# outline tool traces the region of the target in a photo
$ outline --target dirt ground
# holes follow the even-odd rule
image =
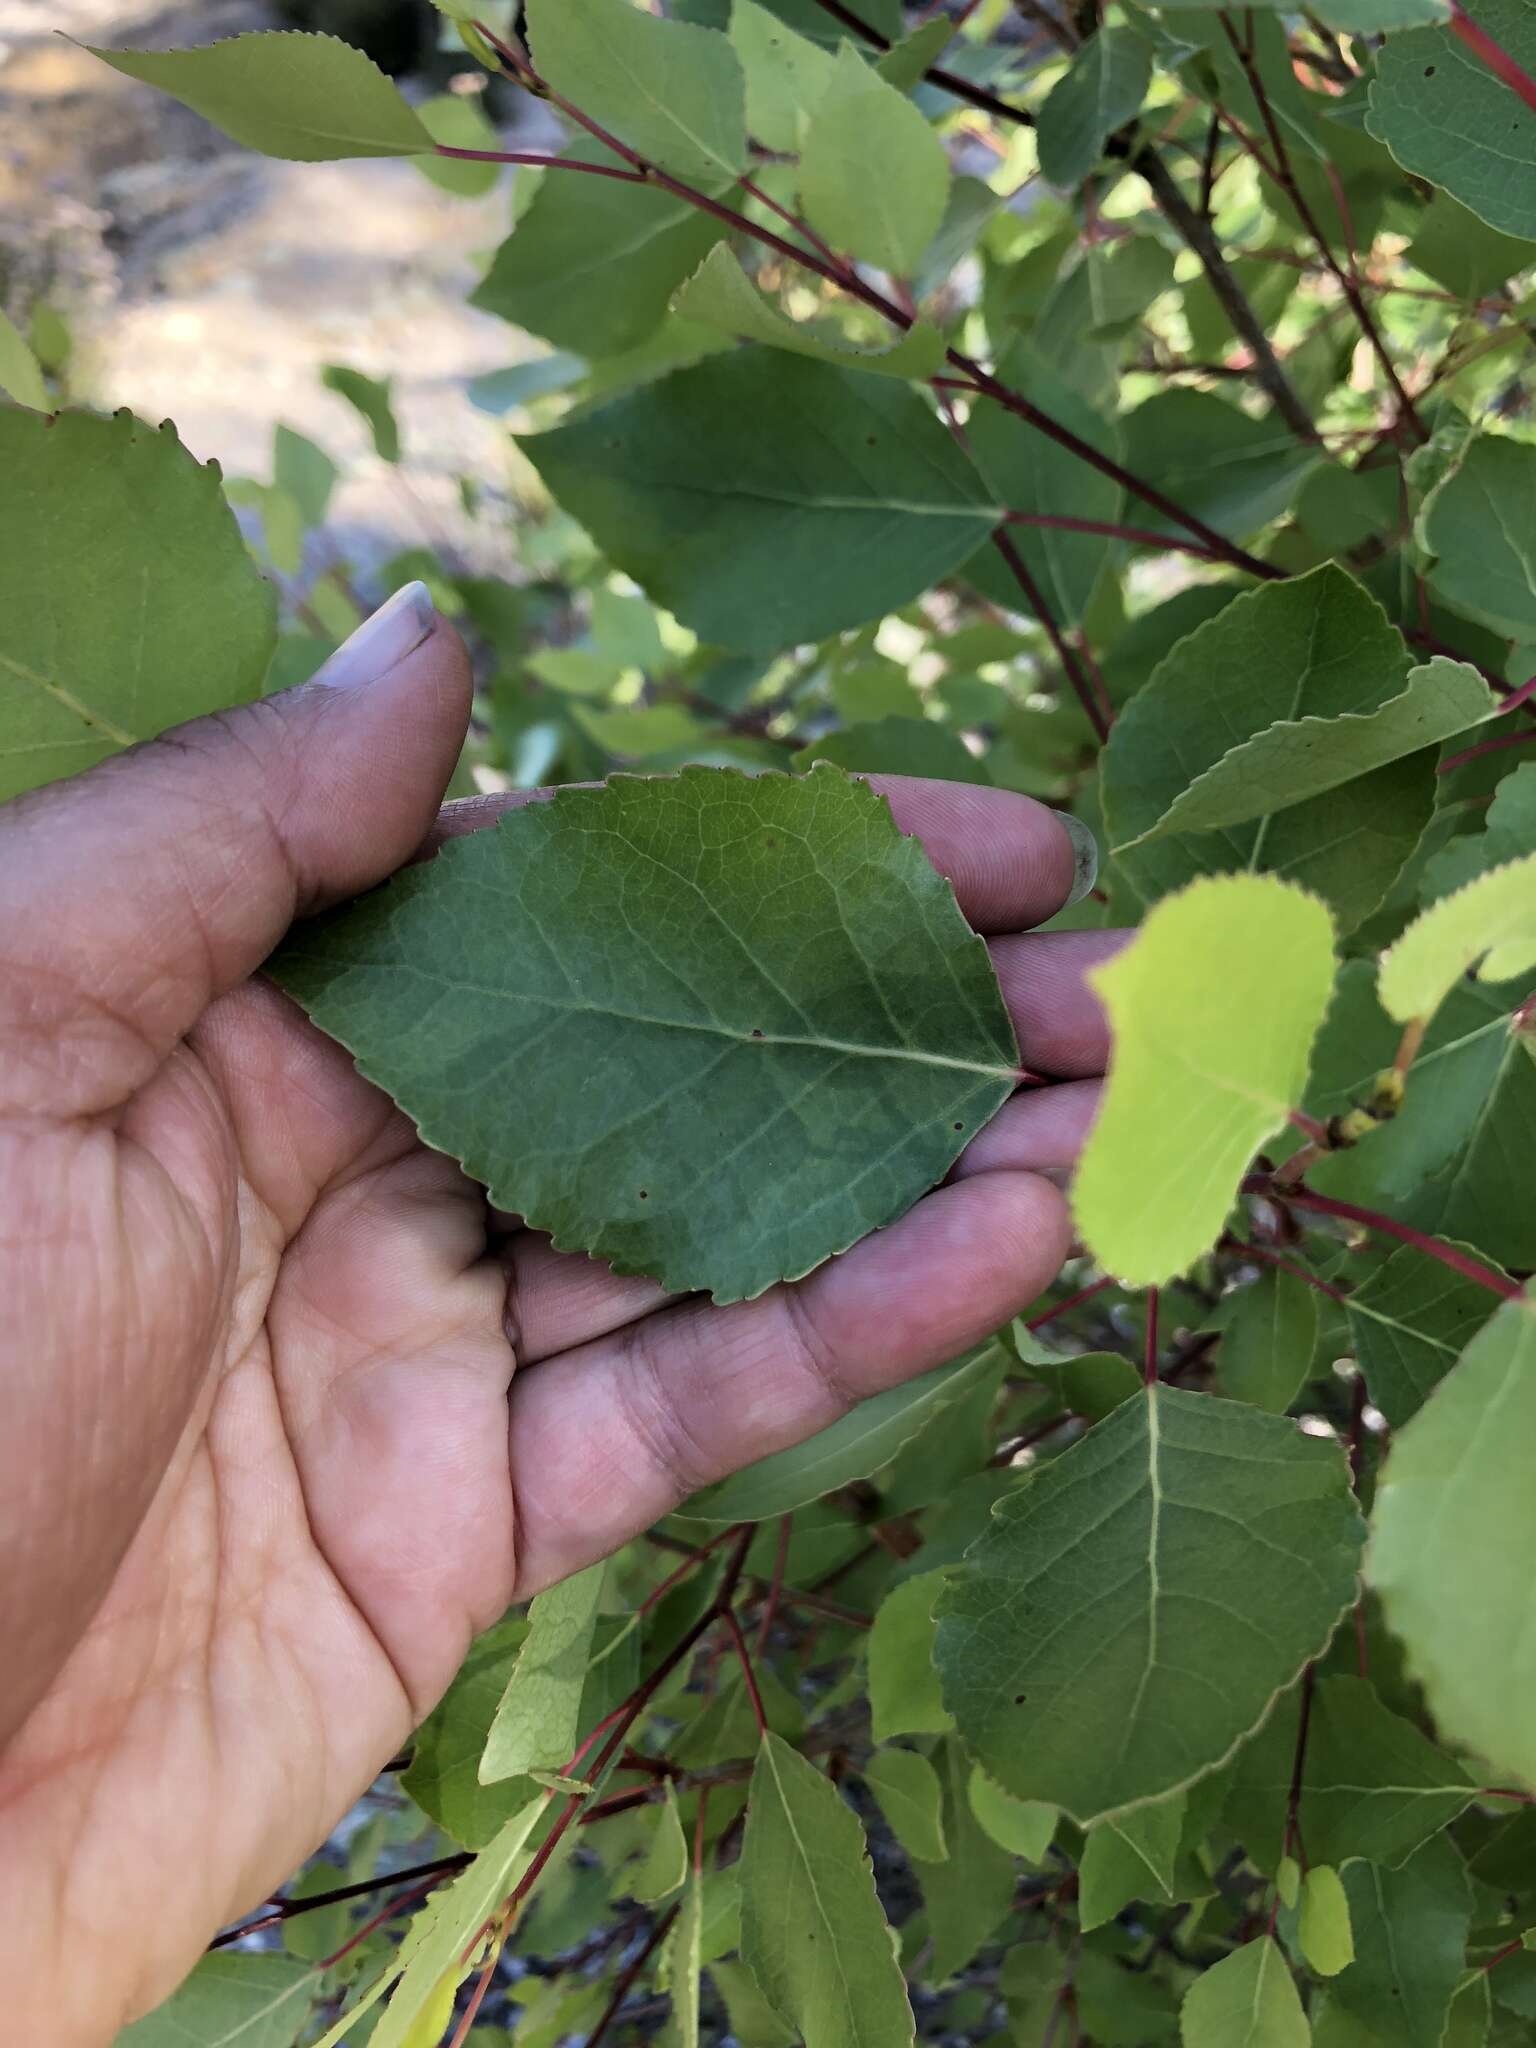
[[[263,0],[192,0],[170,9],[136,0],[0,0],[0,302],[18,317],[41,294],[67,314],[78,336],[81,366],[73,396],[96,406],[127,405],[151,421],[173,418],[184,442],[234,475],[269,475],[271,427],[281,419],[325,445],[345,472],[332,514],[337,538],[366,561],[407,543],[448,541],[491,570],[495,536],[465,523],[454,479],[466,471],[494,488],[506,473],[506,431],[465,399],[464,380],[530,352],[525,337],[463,304],[485,256],[506,231],[507,187],[474,201],[446,195],[405,162],[275,163],[239,150],[179,105],[115,73],[69,40],[169,48],[273,24]],[[349,406],[319,385],[318,367],[333,360],[393,381],[407,456],[401,475],[378,461]]]

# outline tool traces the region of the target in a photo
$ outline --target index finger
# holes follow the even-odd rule
[[[919,839],[934,866],[952,882],[961,910],[976,930],[985,934],[1024,930],[1042,922],[1087,893],[1096,877],[1097,853],[1093,837],[1079,821],[1016,792],[986,786],[872,774],[862,779],[888,799],[898,829]],[[423,852],[431,852],[446,839],[488,827],[509,809],[540,800],[553,792],[534,790],[462,799],[444,806]]]

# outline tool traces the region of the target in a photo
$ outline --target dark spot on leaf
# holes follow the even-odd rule
[[[753,1039],[762,1039],[765,1035],[761,1028],[754,1027],[750,1034]]]
[[[1434,76],[1436,67],[1432,64],[1425,68],[1423,75],[1427,78]]]
[[[964,1127],[962,1121],[956,1121],[953,1126],[953,1129],[957,1132],[962,1131]]]
[[[648,1199],[648,1191],[642,1189],[639,1192],[639,1198],[643,1201]]]
[[[1015,1696],[1015,1704],[1024,1704],[1026,1699],[1026,1694],[1021,1693]]]

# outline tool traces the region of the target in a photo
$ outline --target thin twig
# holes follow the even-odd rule
[[[1000,527],[992,533],[993,542],[1018,584],[1026,602],[1044,630],[1095,734],[1101,742],[1107,740],[1113,720],[1113,707],[1094,689],[1093,682],[1074,650],[1066,640],[1038,583],[1004,528]]]

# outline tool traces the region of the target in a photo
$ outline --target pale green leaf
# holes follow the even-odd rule
[[[918,844],[898,833],[887,804],[866,785],[821,765],[802,779],[695,768],[674,779],[620,779],[507,813],[493,829],[451,841],[431,863],[408,868],[359,903],[296,929],[268,969],[412,1116],[426,1141],[459,1158],[499,1206],[625,1272],[646,1272],[677,1292],[708,1288],[720,1300],[751,1298],[781,1278],[796,1277],[912,1207],[1013,1090],[1017,1050],[989,956]],[[491,1090],[511,1058],[519,1086]]]
[[[1406,169],[1443,188],[1495,228],[1513,236],[1526,236],[1536,218],[1536,114],[1447,27],[1426,27],[1391,36],[1377,56],[1370,91],[1369,130]],[[1478,0],[1476,24],[1529,73],[1536,68],[1536,9],[1526,0]]]
[[[52,411],[52,404],[38,362],[29,344],[5,312],[0,307],[0,396],[8,396],[20,405],[45,413]]]
[[[877,1607],[868,1642],[869,1691],[873,1740],[880,1744],[902,1734],[941,1733],[953,1725],[943,1702],[938,1675],[933,1664],[934,1629],[933,1608],[944,1583],[943,1572],[921,1573],[898,1584]]]
[[[493,1720],[479,1767],[479,1781],[486,1786],[535,1769],[556,1770],[566,1762],[575,1747],[582,1691],[606,1568],[600,1563],[559,1582],[534,1599],[529,1610],[529,1630]]]
[[[1299,1902],[1301,1881],[1300,1866],[1292,1856],[1282,1856],[1276,1869],[1274,1880],[1276,1889],[1282,1904],[1290,1910],[1295,1910]]]
[[[660,1968],[661,1984],[671,1997],[671,2010],[660,2037],[665,2048],[700,2048],[700,1989],[704,1892],[703,1873],[695,1871],[689,1879],[678,1913],[664,1946]]]
[[[1179,1274],[1220,1236],[1243,1172],[1263,1143],[1281,1129],[1304,1093],[1311,1045],[1328,1003],[1333,974],[1332,929],[1325,907],[1299,890],[1268,877],[1230,875],[1204,879],[1155,906],[1132,945],[1091,977],[1114,1026],[1114,1049],[1104,1101],[1074,1181],[1073,1202],[1080,1230],[1100,1263],[1128,1285],[1160,1284]],[[1148,1158],[1160,1161],[1159,1198],[1148,1202],[1141,1178]]]
[[[726,1524],[763,1520],[790,1512],[857,1479],[869,1477],[926,1428],[929,1422],[989,1376],[998,1367],[998,1347],[991,1345],[860,1403],[837,1422],[801,1444],[760,1460],[690,1498],[679,1511],[692,1519]]]
[[[259,696],[275,637],[272,592],[259,575],[221,493],[217,468],[195,462],[168,427],[156,432],[123,411],[110,419],[76,412],[50,420],[29,410],[0,409],[0,800],[80,770],[182,721]]]
[[[278,1954],[220,1953],[204,1957],[169,2000],[115,2036],[113,2048],[227,2048],[290,2048],[320,1987],[322,1972],[305,1960]]]
[[[1174,1873],[1184,1825],[1185,1799],[1181,1793],[1102,1820],[1089,1829],[1079,1867],[1081,1924],[1085,1932],[1109,1922],[1134,1901],[1171,1905],[1177,1898]]]
[[[1282,1951],[1270,1936],[1253,1939],[1204,1971],[1187,1991],[1179,2014],[1182,2048],[1307,2048],[1312,2035]]]
[[[734,178],[747,161],[743,70],[727,38],[685,23],[664,21],[621,0],[528,0],[527,21],[533,61],[549,85],[642,157],[681,180],[712,187]]]
[[[745,76],[746,124],[751,137],[769,149],[788,154],[798,152],[802,119],[814,108],[836,73],[836,59],[820,44],[799,33],[755,0],[732,0],[729,34]]]
[[[1530,1484],[1528,1449],[1536,1430],[1536,1301],[1527,1295],[1502,1306],[1394,1441],[1378,1485],[1367,1571],[1442,1734],[1536,1786],[1536,1728],[1526,1705],[1536,1689],[1536,1586],[1528,1566],[1536,1535],[1536,1491]]]
[[[922,82],[930,68],[943,53],[954,36],[956,26],[941,14],[922,22],[909,33],[898,40],[876,61],[875,68],[879,76],[903,93],[911,92]]]
[[[1482,1285],[1407,1246],[1401,1246],[1352,1291],[1345,1306],[1355,1353],[1372,1399],[1394,1429],[1406,1423],[1449,1370],[1496,1306],[1496,1299]]]
[[[639,1903],[654,1904],[669,1897],[683,1885],[688,1875],[689,1850],[678,1807],[675,1787],[670,1778],[666,1784],[663,1802],[656,1810],[655,1831],[644,1861],[636,1874],[626,1880],[626,1889]]]
[[[304,527],[315,528],[323,525],[338,475],[336,466],[324,450],[311,440],[280,421],[273,431],[273,482],[276,489],[291,497],[297,507]]]
[[[1410,670],[1403,691],[1368,711],[1276,721],[1235,746],[1187,785],[1168,810],[1132,844],[1172,834],[1211,831],[1286,809],[1460,733],[1497,713],[1501,700],[1473,666],[1437,655],[1427,664]]]
[[[1306,1962],[1319,1976],[1335,1977],[1355,1959],[1348,1898],[1337,1870],[1328,1864],[1312,1864],[1302,1885],[1297,1938]]]
[[[432,137],[391,81],[362,51],[332,36],[295,31],[245,33],[202,48],[164,51],[94,49],[94,53],[120,72],[164,91],[219,127],[231,140],[270,156],[306,161],[359,157],[413,155],[432,151]]]
[[[716,246],[676,295],[672,306],[677,315],[705,326],[720,328],[740,339],[790,351],[825,362],[909,379],[930,377],[942,367],[945,357],[945,342],[937,329],[920,322],[886,349],[861,349],[846,342],[833,330],[803,324],[786,316],[748,280],[736,256],[725,246]]]
[[[941,225],[949,191],[949,165],[942,141],[912,102],[870,68],[848,42],[839,47],[835,69],[810,112],[800,144],[799,192],[806,218],[824,240],[860,259],[902,276],[915,269]]]
[[[1146,40],[1131,27],[1102,28],[1082,45],[1041,106],[1037,119],[1037,142],[1042,176],[1060,190],[1074,190],[1095,166],[1109,137],[1139,113],[1151,79],[1151,50]]]
[[[1400,1023],[1430,1018],[1464,975],[1476,965],[1478,979],[1497,983],[1536,968],[1536,858],[1535,854],[1492,870],[1451,895],[1441,899],[1412,923],[1382,958],[1377,990],[1384,1010]]]
[[[535,196],[498,249],[470,303],[586,358],[616,355],[645,341],[666,319],[672,294],[724,232],[718,219],[658,186],[551,170],[544,174]],[[614,164],[620,159],[585,135],[567,151],[572,160]]]
[[[799,2029],[806,2048],[899,2048],[914,2041],[914,2023],[886,1919],[877,1897],[862,1827],[829,1780],[777,1737],[765,1736],[753,1775],[740,1868],[742,1958],[776,2012]]]
[[[1295,1274],[1271,1267],[1239,1294],[1232,1317],[1223,1334],[1217,1361],[1222,1390],[1233,1398],[1277,1414],[1285,1413],[1310,1375],[1318,1333],[1317,1293]]]
[[[948,1854],[942,1817],[943,1788],[933,1765],[916,1750],[893,1746],[878,1748],[861,1769],[864,1779],[897,1839],[911,1859],[933,1863],[944,1862]]]
[[[969,1553],[941,1602],[936,1656],[946,1700],[970,1749],[999,1781],[1021,1795],[1055,1802],[1084,1823],[1187,1787],[1218,1764],[1259,1724],[1274,1697],[1325,1644],[1354,1595],[1361,1530],[1339,1446],[1304,1436],[1289,1423],[1235,1404],[1162,1386],[1127,1404],[997,1505],[992,1526]]]
[[[1035,1864],[1044,1863],[1059,1822],[1059,1809],[1041,1801],[1022,1799],[1003,1789],[978,1765],[972,1768],[968,1785],[969,1805],[979,1825],[999,1846]]]
[[[1472,1899],[1463,1859],[1450,1838],[1441,1834],[1427,1841],[1406,1864],[1395,1870],[1362,1861],[1347,1863],[1341,1874],[1349,1908],[1356,1960],[1332,1981],[1332,1998],[1365,2026],[1382,2029],[1397,2048],[1441,2048],[1451,2003],[1462,1981]]]
[[[511,1817],[497,1836],[453,1882],[432,1892],[412,1923],[390,1969],[399,1977],[383,2015],[369,2038],[369,2048],[402,2048],[409,2031],[436,1992],[443,1977],[460,1966],[466,1950],[507,1897],[532,1858],[526,1842],[549,1801],[541,1794]]]
[[[451,148],[496,152],[502,147],[498,132],[488,118],[480,96],[446,91],[419,103],[415,112],[434,142]],[[432,154],[415,158],[416,167],[429,182],[460,197],[481,197],[493,189],[504,167],[496,162]]]
[[[917,394],[894,381],[758,346],[710,358],[521,445],[558,501],[650,595],[712,644],[763,654],[874,619],[912,599],[974,552],[1001,516],[979,474]]]

